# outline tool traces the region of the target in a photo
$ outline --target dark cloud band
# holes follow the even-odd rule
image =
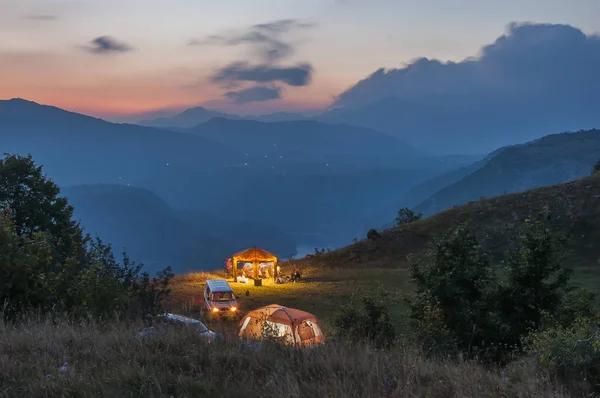
[[[113,38],[109,36],[102,36],[96,38],[87,46],[84,48],[88,51],[97,54],[103,54],[122,53],[132,51],[134,48],[124,43],[122,43]]]
[[[268,101],[266,100],[280,99],[282,89],[279,87],[268,87],[259,86],[237,91],[229,91],[223,95],[236,104],[241,104],[253,102]]]
[[[308,64],[302,64],[291,67],[281,67],[266,65],[261,65],[253,66],[243,62],[237,62],[224,67],[211,77],[211,81],[217,83],[252,82],[263,83],[280,82],[292,86],[304,86],[310,83],[313,70],[312,66]]]

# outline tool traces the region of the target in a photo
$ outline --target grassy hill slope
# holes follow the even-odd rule
[[[321,256],[315,260],[331,266],[381,268],[404,268],[408,266],[408,255],[418,256],[423,254],[434,237],[466,221],[482,236],[486,236],[489,248],[499,257],[504,251],[516,224],[520,221],[547,206],[556,218],[559,228],[570,235],[568,264],[587,274],[600,276],[600,267],[597,262],[600,257],[600,246],[596,244],[600,238],[600,174],[568,182],[469,203],[404,226],[386,230],[377,241],[362,240],[357,243]]]
[[[588,174],[600,155],[600,130],[589,130],[570,133],[553,134],[527,143],[503,148],[478,169],[471,172],[462,179],[440,190],[417,206],[416,210],[428,215],[484,197],[491,197],[559,183],[582,177]]]

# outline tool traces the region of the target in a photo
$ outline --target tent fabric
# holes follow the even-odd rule
[[[260,273],[260,263],[272,263],[271,267],[273,270],[272,272],[275,279],[277,276],[276,266],[278,259],[275,255],[265,250],[255,247],[253,247],[236,253],[232,256],[233,262],[233,278],[236,279],[238,274],[238,263],[251,263],[253,266],[253,277],[258,280]]]
[[[304,311],[274,304],[248,312],[240,322],[241,327],[238,336],[243,338],[258,339],[265,337],[265,333],[276,340],[286,344],[308,346],[324,342],[325,338],[319,325],[319,321],[315,315]]]
[[[262,263],[267,262],[272,262],[277,261],[277,257],[273,254],[265,250],[255,247],[238,252],[232,256],[238,262]]]

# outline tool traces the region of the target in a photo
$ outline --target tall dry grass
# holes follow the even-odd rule
[[[428,360],[410,348],[399,348],[389,351],[377,351],[367,347],[331,341],[326,345],[303,351],[269,345],[256,351],[243,346],[234,337],[208,345],[188,328],[163,329],[163,334],[138,338],[142,324],[53,323],[49,321],[33,320],[15,326],[0,324],[0,397],[53,397],[58,396],[99,397],[335,397],[343,398],[362,397],[567,397],[550,380],[525,363],[501,371],[486,369],[474,363],[458,363]],[[64,362],[68,363],[66,373],[58,370]]]

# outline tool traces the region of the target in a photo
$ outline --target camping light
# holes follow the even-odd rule
[[[214,312],[218,312],[220,310],[216,307],[215,307],[211,310]]]
[[[236,307],[232,307],[229,309],[233,312],[234,312],[238,309]]]

